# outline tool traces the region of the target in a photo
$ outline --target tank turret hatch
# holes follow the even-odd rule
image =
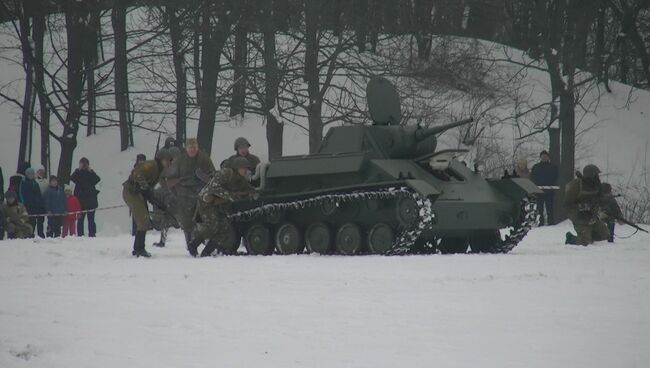
[[[374,77],[368,82],[366,90],[368,108],[374,125],[399,125],[402,118],[400,100],[396,89],[388,80],[382,77]]]

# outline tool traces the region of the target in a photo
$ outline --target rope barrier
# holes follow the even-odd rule
[[[125,205],[117,205],[113,206],[105,207],[101,207],[94,209],[85,210],[70,212],[68,212],[60,214],[31,214],[27,216],[30,217],[42,217],[46,216],[50,217],[52,216],[57,217],[61,216],[60,217],[79,214],[92,212],[119,208],[123,208],[128,207]]]

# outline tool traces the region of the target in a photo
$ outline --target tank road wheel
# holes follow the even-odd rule
[[[279,253],[284,254],[292,254],[301,253],[305,249],[300,230],[295,224],[287,222],[279,226],[275,235],[275,246]]]
[[[469,241],[472,253],[495,253],[501,240],[501,236],[499,230],[487,230],[483,231],[479,231],[475,233],[470,237]]]
[[[346,255],[352,255],[357,254],[361,250],[362,244],[362,236],[361,231],[358,225],[351,223],[346,223],[339,228],[336,235],[336,246],[339,253]]]
[[[219,243],[217,246],[218,251],[223,254],[229,255],[236,254],[241,242],[241,236],[232,224],[228,222],[228,235],[224,240],[223,244]]]
[[[306,230],[305,235],[306,245],[309,252],[315,252],[321,254],[327,254],[331,250],[332,236],[331,232],[329,228],[325,223],[321,222],[317,222],[310,225]]]
[[[466,253],[468,249],[468,240],[465,238],[448,237],[441,239],[439,245],[438,243],[438,248],[442,254]]]
[[[271,243],[271,236],[270,229],[266,225],[260,224],[255,224],[249,228],[246,232],[245,236],[246,244],[246,248],[248,253],[254,255],[267,255],[271,254],[273,250],[273,246]]]
[[[397,218],[402,226],[409,226],[413,224],[417,220],[419,215],[418,210],[418,206],[416,202],[413,198],[402,198],[397,201],[396,214]]]
[[[368,234],[368,247],[371,253],[376,254],[384,254],[388,252],[394,244],[395,239],[395,235],[393,229],[385,223],[376,223],[371,229]]]

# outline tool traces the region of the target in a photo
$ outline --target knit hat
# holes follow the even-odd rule
[[[30,167],[25,170],[25,176],[31,176],[29,175],[33,176],[35,175],[35,171],[34,169]]]
[[[79,162],[82,163],[87,164],[85,165],[89,165],[89,161],[86,157],[82,157]]]
[[[67,192],[69,191],[72,192],[72,190],[71,186],[66,184],[64,187],[64,191]]]
[[[543,155],[545,155],[550,156],[548,151],[544,150],[542,152],[541,150],[540,157]]]
[[[45,171],[45,167],[42,165],[40,165],[36,167],[36,172],[40,171],[42,171],[40,170]]]

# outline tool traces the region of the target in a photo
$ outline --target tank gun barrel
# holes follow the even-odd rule
[[[429,137],[459,126],[470,124],[474,121],[473,118],[466,119],[439,126],[428,128],[419,129],[415,131],[415,140],[418,142],[423,140]]]

